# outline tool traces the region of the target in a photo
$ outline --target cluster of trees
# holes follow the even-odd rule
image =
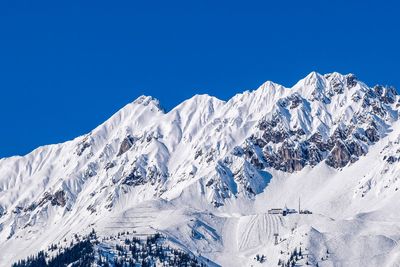
[[[18,261],[18,262],[13,264],[12,267],[38,267],[47,266],[46,259],[48,256],[44,251],[40,251],[37,255],[29,256],[27,259]]]
[[[323,256],[321,257],[321,261],[324,261],[329,259],[329,257],[330,253],[328,249],[327,248],[325,257]],[[316,262],[315,266],[318,267],[319,267],[318,261],[315,259],[314,258],[314,262]],[[310,265],[310,264],[307,260],[306,265]]]
[[[304,258],[303,253],[301,247],[298,250],[296,247],[292,253],[290,253],[289,259],[286,261],[279,259],[278,264],[278,266],[287,267],[292,267],[296,266],[297,261],[298,261]]]
[[[53,267],[66,266],[70,264],[73,267],[90,267],[95,258],[93,246],[90,239],[86,239],[66,248],[51,259],[47,252],[41,251],[35,256],[31,256],[24,260],[21,260],[13,264],[12,267]]]
[[[328,260],[329,256],[330,253],[328,249],[327,248],[325,257],[321,257],[321,261]]]
[[[195,257],[187,253],[163,244],[165,238],[159,234],[149,236],[145,239],[140,239],[136,237],[128,238],[125,233],[118,233],[118,238],[112,237],[109,239],[103,239],[103,243],[106,240],[120,240],[121,242],[115,245],[115,250],[100,246],[96,250],[96,245],[99,244],[94,229],[89,235],[81,238],[75,235],[75,245],[73,241],[69,246],[65,248],[55,245],[50,245],[47,252],[41,251],[37,254],[26,259],[20,260],[12,265],[12,267],[57,267],[61,266],[82,267],[89,267],[95,264],[102,267],[107,267],[111,266],[120,267],[137,266],[150,267],[162,264],[162,266],[180,266],[201,267],[206,266]],[[57,255],[51,257],[48,253],[52,253],[57,250]],[[121,239],[123,235],[126,239]]]
[[[143,240],[134,237],[130,239],[126,238],[121,244],[117,244],[115,247],[117,254],[112,258],[113,265],[117,267],[134,266],[138,265],[143,267],[147,267],[159,265],[166,266],[182,266],[201,267],[206,265],[201,263],[197,258],[183,251],[163,245],[163,236],[159,234],[149,236]],[[107,257],[107,250],[99,259]],[[101,266],[102,262],[97,262]],[[104,253],[100,252],[98,253],[101,255]]]
[[[262,254],[262,255],[257,254],[255,258],[255,260],[261,263],[264,263],[266,260],[266,256]]]

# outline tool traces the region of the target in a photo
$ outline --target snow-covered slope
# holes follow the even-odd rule
[[[168,112],[163,111],[157,100],[143,95],[119,111],[104,123],[86,135],[65,143],[40,147],[26,156],[0,159],[0,262],[7,266],[16,260],[46,248],[49,244],[70,238],[76,233],[85,233],[94,228],[104,236],[122,228],[132,228],[139,235],[161,232],[173,242],[192,253],[199,254],[222,266],[241,266],[261,264],[275,267],[279,260],[288,262],[287,252],[302,248],[308,258],[298,259],[297,264],[312,264],[322,266],[400,266],[400,213],[396,208],[400,203],[399,195],[400,125],[398,117],[400,99],[394,88],[381,86],[369,87],[351,74],[345,75],[334,73],[323,75],[313,72],[289,89],[268,81],[254,91],[246,91],[225,102],[207,95],[195,95]],[[313,215],[293,214],[285,216],[267,214],[270,208],[297,208],[300,197],[303,209],[311,210]],[[254,260],[255,254],[266,255],[264,260]],[[274,244],[274,234],[279,234],[279,245]]]

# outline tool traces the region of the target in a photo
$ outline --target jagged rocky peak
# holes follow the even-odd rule
[[[352,88],[355,87],[358,81],[357,77],[353,74],[352,73],[346,74],[344,75],[337,72],[332,72],[334,73],[330,73],[323,75],[324,78],[328,80],[331,86],[335,88],[339,88],[339,86],[344,86],[348,88]]]
[[[321,74],[317,72],[313,71],[304,78],[299,81],[298,84],[320,88],[332,86],[330,87],[339,87],[339,85],[345,86],[349,88],[353,88],[357,84],[358,80],[356,76],[355,75],[351,73],[347,74],[343,74],[336,72],[329,73],[325,74]]]
[[[154,112],[159,112],[163,113],[167,112],[165,110],[158,99],[151,96],[141,95],[136,99],[116,113],[117,114],[120,112],[126,112],[128,113],[132,111],[135,107],[144,108],[148,109]]]
[[[139,96],[135,101],[134,99],[133,104],[139,104],[145,106],[147,106],[151,104],[157,107],[161,110],[163,108],[161,108],[159,100],[151,96],[149,96],[141,95],[143,96]]]
[[[369,147],[378,141],[390,131],[390,121],[398,120],[398,108],[392,104],[399,102],[396,90],[391,87],[376,86],[368,87],[357,79],[353,74],[344,75],[337,73],[323,75],[313,72],[300,81],[286,94],[276,101],[274,111],[267,114],[259,120],[255,127],[255,132],[250,135],[241,147],[245,158],[259,169],[271,167],[281,171],[290,172],[298,171],[308,165],[313,167],[323,160],[328,165],[334,168],[341,168],[356,161],[362,156],[367,155]]]
[[[313,86],[324,85],[325,81],[324,76],[320,74],[315,71],[313,71],[310,73],[304,78],[302,80],[304,84],[305,85],[309,86]]]
[[[314,72],[316,71],[312,72],[293,86],[292,90],[293,89],[299,92],[303,97],[312,101],[320,101],[326,104],[330,103],[332,97],[336,95],[340,95],[344,94],[349,91],[356,86],[358,82],[357,77],[353,74],[348,74],[344,75],[336,72],[330,73],[324,75]]]

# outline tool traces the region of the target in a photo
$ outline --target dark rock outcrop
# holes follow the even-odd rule
[[[326,159],[326,164],[334,168],[340,168],[345,166],[349,163],[351,158],[351,154],[346,145],[340,140],[338,140]]]
[[[115,163],[113,162],[110,162],[106,163],[106,164],[104,168],[106,170],[113,169],[111,168],[115,167]]]
[[[346,83],[348,87],[348,88],[352,88],[356,86],[357,84],[357,77],[353,74],[348,74],[350,75],[346,75]]]
[[[56,193],[52,194],[45,192],[44,195],[38,203],[37,206],[41,207],[42,206],[49,202],[54,206],[59,206],[64,207],[66,204],[66,199],[65,192],[62,190],[58,190]]]
[[[378,142],[380,138],[378,132],[375,127],[369,127],[365,130],[365,134],[369,141],[373,143]]]
[[[89,141],[90,137],[88,136],[86,136],[78,145],[76,149],[76,152],[78,156],[81,156],[84,152],[85,150],[91,146],[90,139]]]
[[[66,203],[65,194],[66,193],[62,190],[58,190],[53,196],[51,200],[51,204],[54,206],[59,206],[64,207]]]
[[[132,136],[128,135],[122,142],[118,153],[117,156],[119,156],[123,154],[129,150],[133,145],[135,140]]]
[[[142,185],[146,183],[146,181],[144,175],[139,172],[136,168],[132,168],[134,169],[122,180],[122,184],[128,185],[129,186],[133,186]]]

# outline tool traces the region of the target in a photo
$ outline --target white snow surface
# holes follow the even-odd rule
[[[323,75],[313,72],[289,89],[268,81],[255,90],[242,93],[225,102],[209,95],[195,95],[168,112],[163,111],[158,101],[148,96],[142,96],[124,107],[109,119],[86,135],[64,143],[40,147],[26,155],[0,159],[0,266],[9,266],[14,262],[62,240],[71,238],[76,233],[87,233],[93,228],[102,236],[122,230],[135,230],[138,236],[161,232],[180,248],[209,259],[215,264],[222,266],[277,266],[279,259],[287,261],[289,252],[301,247],[310,264],[322,266],[400,266],[400,178],[400,123],[398,119],[398,95],[393,103],[371,102],[371,108],[384,106],[385,113],[379,118],[366,113],[361,100],[373,89],[360,81],[353,86],[343,86],[338,94],[334,84],[346,84],[350,76],[334,73]],[[252,135],[258,135],[257,125],[264,120],[273,118],[276,114],[280,114],[283,129],[304,130],[306,138],[317,132],[326,140],[339,125],[354,123],[354,118],[362,114],[366,116],[365,121],[356,125],[367,125],[372,119],[379,130],[380,140],[363,146],[366,152],[357,160],[339,168],[330,167],[323,160],[314,166],[309,165],[293,172],[287,172],[270,167],[257,167],[245,157],[235,156],[234,149],[245,146]],[[290,214],[286,216],[268,214],[268,209],[288,207],[297,210],[300,197],[302,209],[311,210],[313,214]],[[288,108],[283,104],[294,96],[301,98],[300,107]],[[267,259],[262,263],[255,261],[256,254],[265,255]],[[274,245],[274,234],[279,234],[279,245]],[[306,266],[305,258],[298,261],[297,266]]]

